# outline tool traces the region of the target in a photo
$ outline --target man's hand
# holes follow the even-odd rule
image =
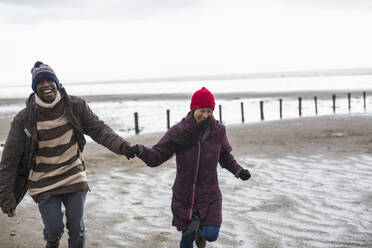
[[[16,213],[15,209],[10,209],[7,213],[8,217],[13,217],[17,214]]]
[[[132,159],[136,156],[140,154],[140,151],[139,146],[137,143],[136,145],[125,148],[127,149],[124,152],[124,154],[127,158],[128,160]]]
[[[246,169],[242,169],[241,171],[240,169],[239,178],[243,180],[244,180],[244,181],[249,179],[251,176],[250,172]]]

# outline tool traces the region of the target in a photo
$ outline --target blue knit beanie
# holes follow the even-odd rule
[[[36,91],[36,86],[42,79],[53,80],[56,84],[58,89],[60,88],[60,84],[58,78],[57,78],[55,73],[52,68],[45,64],[39,61],[37,61],[34,66],[31,70],[32,76],[32,88],[35,93]]]

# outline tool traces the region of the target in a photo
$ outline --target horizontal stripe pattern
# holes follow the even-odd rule
[[[31,169],[30,172],[29,176],[29,180],[33,181],[37,181],[43,178],[52,177],[62,174],[71,169],[74,167],[79,167],[82,165],[82,161],[80,159],[76,159],[76,160],[69,164],[65,166],[62,166],[53,170],[44,172],[46,171],[39,172]]]
[[[66,124],[47,130],[38,130],[38,137],[39,141],[47,141],[54,140],[65,134],[67,132],[72,129],[72,125],[69,123],[64,123]]]
[[[47,130],[64,125],[68,123],[68,120],[66,119],[64,114],[63,114],[57,118],[53,120],[49,120],[37,122],[37,130]]]
[[[63,100],[52,107],[38,105],[37,110],[37,120],[38,148],[35,159],[36,166],[30,170],[29,177],[29,194],[35,199],[39,199],[42,195],[55,194],[58,192],[65,192],[74,189],[79,190],[83,190],[88,188],[84,163],[76,138],[73,127],[69,122],[64,113]],[[70,185],[76,185],[70,187]]]
[[[48,164],[59,164],[67,161],[77,154],[78,150],[78,145],[76,142],[74,145],[67,149],[64,153],[59,156],[50,157],[40,156],[36,156],[36,165],[41,164],[39,163]]]
[[[61,174],[56,175],[51,177],[47,177],[39,178],[40,179],[36,181],[32,181],[29,177],[28,185],[30,189],[39,188],[50,186],[54,184],[57,182],[61,181],[81,172],[82,172],[80,168],[76,166],[75,166]]]
[[[81,182],[85,182],[87,181],[86,176],[86,172],[84,171],[81,172],[73,175],[55,183],[45,187],[41,188],[29,188],[28,192],[32,197],[32,195],[36,195],[46,191],[49,191],[55,189],[59,187],[65,186]]]
[[[71,138],[73,135],[73,131],[72,129],[68,131],[61,136],[57,138],[46,140],[45,141],[39,140],[38,144],[39,148],[39,149],[51,147],[57,147],[58,145],[62,145],[70,143],[71,139]]]
[[[53,74],[55,74],[55,73],[52,68],[47,65],[43,64],[42,64],[38,67],[34,67],[32,70],[32,77],[34,78],[38,73],[45,72],[49,72]]]
[[[69,142],[65,144],[57,145],[54,147],[46,147],[40,148],[37,152],[37,156],[50,157],[61,156],[71,147],[77,143],[75,136],[71,136]]]
[[[68,165],[72,163],[77,159],[79,158],[79,154],[76,154],[76,155],[69,159],[69,160],[59,164],[47,164],[41,163],[36,165],[34,169],[35,172],[49,172],[57,169],[64,166]]]

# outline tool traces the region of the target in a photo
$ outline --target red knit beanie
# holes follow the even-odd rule
[[[191,100],[190,109],[193,110],[199,108],[212,108],[214,111],[215,106],[215,102],[213,94],[207,89],[204,87],[199,90],[195,92],[192,96]]]

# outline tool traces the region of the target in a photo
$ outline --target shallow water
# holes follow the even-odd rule
[[[243,160],[242,164],[246,163],[259,162],[252,170],[253,177],[248,187],[236,183],[222,176],[221,181],[228,187],[223,187],[224,198],[231,202],[231,206],[225,204],[224,209],[225,216],[242,220],[248,225],[238,225],[245,229],[236,232],[241,232],[241,239],[250,241],[248,247],[269,247],[268,242],[271,243],[271,247],[372,247],[372,212],[371,208],[372,190],[369,182],[372,175],[372,170],[370,166],[372,158],[365,155],[330,159],[323,155],[307,157],[285,157],[285,158],[256,161],[247,158]],[[238,214],[234,218],[233,210],[237,210]],[[233,196],[245,194],[246,198]],[[235,194],[231,195],[233,189]]]
[[[366,155],[360,155],[330,158],[323,155],[304,157],[291,156],[267,160],[255,158],[237,157],[238,161],[245,167],[249,168],[253,176],[248,182],[238,180],[226,170],[219,168],[219,181],[223,196],[223,220],[219,240],[213,243],[209,243],[207,247],[225,248],[240,247],[372,247],[372,191],[370,180],[372,173],[372,158]],[[92,192],[88,195],[87,206],[87,223],[96,222],[109,223],[108,230],[100,234],[111,240],[110,247],[177,247],[180,235],[171,224],[171,189],[175,174],[174,159],[167,164],[157,168],[142,167],[135,171],[129,171],[124,167],[116,167],[106,174],[97,174],[92,170],[88,176],[91,183]],[[95,235],[96,230],[88,230],[89,235]]]
[[[109,95],[132,94],[175,94],[179,93],[186,94],[191,94],[200,88],[205,87],[215,94],[220,93],[255,92],[253,93],[304,91],[321,90],[319,91],[330,90],[340,91],[349,90],[372,90],[371,81],[372,75],[350,75],[348,76],[325,76],[303,77],[289,77],[237,79],[215,80],[170,81],[148,82],[110,82],[70,83],[63,84],[71,95],[87,96],[92,95]],[[0,99],[19,98],[25,98],[32,92],[29,83],[19,85],[11,84],[0,84]]]
[[[90,108],[106,123],[118,133],[124,137],[135,135],[134,112],[138,112],[138,121],[141,134],[145,133],[162,132],[167,131],[167,120],[166,109],[170,110],[170,124],[171,126],[178,122],[185,117],[189,110],[189,100],[164,100],[153,101],[115,101],[93,102],[89,103]],[[280,120],[279,107],[279,101],[277,97],[271,98],[247,98],[228,100],[217,100],[214,116],[217,120],[220,120],[218,104],[222,106],[222,120],[225,125],[239,124],[242,123],[241,106],[242,101],[244,105],[244,117],[245,123],[257,122],[261,121],[260,108],[260,101],[264,101],[264,120]],[[312,97],[302,98],[302,105],[301,116],[306,117],[331,115],[333,113],[331,96],[327,99],[319,99],[317,103],[317,115],[315,112],[315,104]],[[358,114],[365,113],[363,99],[358,95],[353,95],[351,99],[351,108],[350,113],[348,108],[348,100],[346,94],[338,95],[336,103],[336,114],[347,114],[349,113]],[[299,118],[298,100],[297,97],[283,98],[282,119]],[[8,105],[0,105],[0,115],[12,119],[24,106],[24,104],[12,104]],[[372,102],[372,98],[368,97],[366,103],[368,112],[370,112]]]

